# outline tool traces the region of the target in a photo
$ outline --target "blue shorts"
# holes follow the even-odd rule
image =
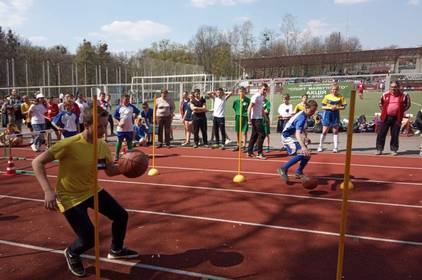
[[[132,142],[133,138],[133,131],[129,131],[131,132],[117,132],[117,135],[118,141],[123,142],[123,141],[125,138],[127,142]]]
[[[289,155],[295,155],[299,149],[300,151],[302,147],[299,142],[295,138],[291,137],[286,137],[282,136],[282,143],[286,149]]]
[[[322,122],[323,126],[330,127],[337,127],[339,126],[340,118],[340,114],[339,110],[334,111],[330,110],[326,110],[324,113],[322,120]]]
[[[62,132],[64,138],[72,137],[73,136],[79,133],[76,131],[66,131],[66,130]]]

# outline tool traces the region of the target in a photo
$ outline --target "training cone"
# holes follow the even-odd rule
[[[246,181],[246,179],[243,175],[239,174],[235,176],[234,175],[233,182],[236,183],[242,183]]]
[[[9,156],[8,162],[7,164],[6,173],[3,175],[8,176],[15,176],[16,174],[15,166],[13,162],[13,157],[11,156]]]
[[[159,175],[159,171],[155,168],[151,168],[148,172],[148,176],[157,176]]]

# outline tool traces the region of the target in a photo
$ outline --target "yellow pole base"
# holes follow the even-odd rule
[[[148,176],[157,176],[159,175],[159,171],[157,169],[153,168],[151,168],[148,172]]]
[[[354,186],[353,185],[351,182],[349,182],[348,187],[349,190],[352,190]],[[344,188],[344,183],[343,181],[340,185],[340,189],[343,190]]]
[[[243,175],[239,174],[235,176],[234,175],[233,182],[236,183],[242,183],[246,181],[246,179]]]

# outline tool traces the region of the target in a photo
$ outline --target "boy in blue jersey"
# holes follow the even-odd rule
[[[323,127],[322,133],[320,137],[320,143],[318,148],[318,152],[323,152],[323,143],[330,127],[332,127],[333,135],[333,152],[336,153],[338,152],[338,135],[340,119],[340,110],[345,109],[346,103],[344,98],[339,92],[339,84],[333,84],[331,89],[331,93],[326,95],[322,101],[322,108],[325,110],[322,121]]]
[[[129,103],[130,98],[129,95],[124,95],[122,99],[122,104],[118,105],[114,114],[114,117],[119,123],[117,127],[117,136],[116,151],[115,160],[118,160],[123,141],[126,140],[127,144],[127,149],[132,151],[133,131],[133,119],[137,117],[140,112],[138,108],[133,105]]]
[[[309,100],[305,105],[305,109],[296,114],[288,121],[283,130],[281,136],[283,144],[289,154],[290,155],[295,156],[289,160],[289,161],[276,170],[280,175],[282,180],[286,182],[288,181],[288,172],[289,168],[298,162],[301,162],[295,172],[295,177],[302,180],[304,176],[303,171],[306,165],[310,159],[310,152],[307,147],[305,142],[305,125],[309,117],[310,117],[316,112],[318,105],[315,100]]]
[[[56,128],[57,128],[57,130],[61,132],[65,139],[66,138],[71,137],[77,134],[79,130],[79,118],[73,111],[72,113],[73,106],[73,102],[69,100],[64,102],[64,111],[62,111],[57,115],[54,118],[51,122],[52,126]]]

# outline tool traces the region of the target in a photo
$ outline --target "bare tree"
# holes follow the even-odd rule
[[[283,18],[282,20],[281,29],[285,42],[285,43],[287,50],[287,54],[289,55],[293,55],[298,53],[299,49],[299,35],[300,33],[297,26],[296,19],[293,15],[289,14],[286,14]]]

